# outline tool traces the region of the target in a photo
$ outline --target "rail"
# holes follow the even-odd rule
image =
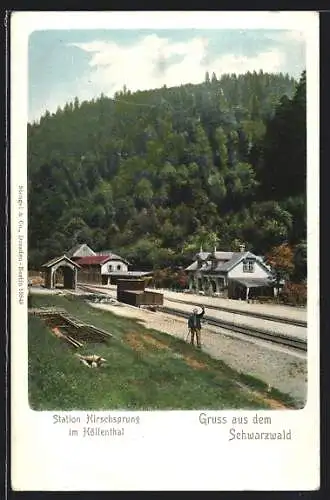
[[[307,352],[307,343],[305,340],[279,333],[271,332],[257,328],[237,325],[237,324],[223,320],[216,319],[208,316],[204,316],[205,321],[209,324],[224,329],[251,337],[253,337],[270,342],[302,351]],[[163,306],[160,310],[169,314],[186,318],[190,317],[188,313]]]
[[[279,323],[283,323],[295,326],[307,327],[307,321],[295,319],[272,315],[251,311],[246,311],[234,309],[234,308],[204,304],[207,309],[212,309],[245,316],[249,316],[262,319],[267,320],[273,321]],[[202,303],[193,302],[189,302],[181,299],[177,299],[165,297],[167,301],[181,303],[197,307],[201,307]]]

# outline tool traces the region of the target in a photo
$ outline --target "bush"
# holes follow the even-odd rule
[[[284,287],[280,295],[280,301],[286,304],[297,306],[302,306],[307,304],[307,287],[304,283],[299,284],[288,282]]]
[[[175,290],[182,290],[186,288],[188,284],[188,278],[186,274],[183,270],[175,270],[169,268],[163,269],[154,271],[152,283],[156,288],[167,288]]]

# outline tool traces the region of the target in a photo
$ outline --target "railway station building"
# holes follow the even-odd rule
[[[216,247],[213,252],[205,252],[201,251],[197,253],[192,264],[185,269],[188,275],[188,282],[189,290],[193,292],[220,296],[229,298],[246,300],[258,296],[272,296],[276,294],[276,288],[273,274],[269,266],[268,267],[261,257],[256,255],[249,251],[245,251],[245,247],[242,245],[239,252],[216,251]]]
[[[66,252],[66,256],[79,265],[78,277],[78,281],[82,282],[106,285],[113,284],[117,284],[118,280],[123,279],[145,279],[152,276],[153,272],[147,272],[136,270],[130,270],[131,264],[124,258],[116,254],[110,250],[94,251],[90,246],[85,243],[81,243],[74,246]]]

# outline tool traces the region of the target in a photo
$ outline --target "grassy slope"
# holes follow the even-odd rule
[[[31,316],[29,320],[29,397],[31,408],[38,410],[68,410],[137,409],[142,410],[155,409],[243,409],[270,408],[269,403],[262,397],[256,395],[252,390],[265,393],[265,384],[252,378],[239,374],[220,361],[215,360],[180,340],[166,334],[146,329],[133,320],[120,317],[88,306],[81,300],[72,297],[46,296],[37,296],[33,295],[33,307],[44,306],[56,306],[63,307],[69,312],[80,319],[112,333],[115,338],[111,339],[108,344],[88,344],[79,349],[79,353],[98,354],[106,358],[108,364],[98,369],[90,369],[82,364],[74,355],[75,350],[53,336],[48,328],[39,318]],[[290,400],[284,395],[272,393],[272,397],[276,397],[290,405]]]

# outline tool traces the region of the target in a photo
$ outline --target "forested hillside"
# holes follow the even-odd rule
[[[78,99],[53,114],[46,113],[38,123],[28,124],[29,224],[29,266],[38,266],[46,260],[63,252],[77,242],[87,242],[94,250],[109,249],[126,257],[139,268],[162,267],[189,263],[192,255],[201,246],[211,250],[216,242],[218,249],[231,250],[242,240],[249,249],[261,254],[286,241],[293,246],[300,244],[306,237],[305,155],[306,141],[306,120],[305,73],[297,83],[287,75],[258,72],[241,75],[206,76],[204,83],[132,93],[125,88],[111,99],[101,95],[99,99],[80,103]]]

